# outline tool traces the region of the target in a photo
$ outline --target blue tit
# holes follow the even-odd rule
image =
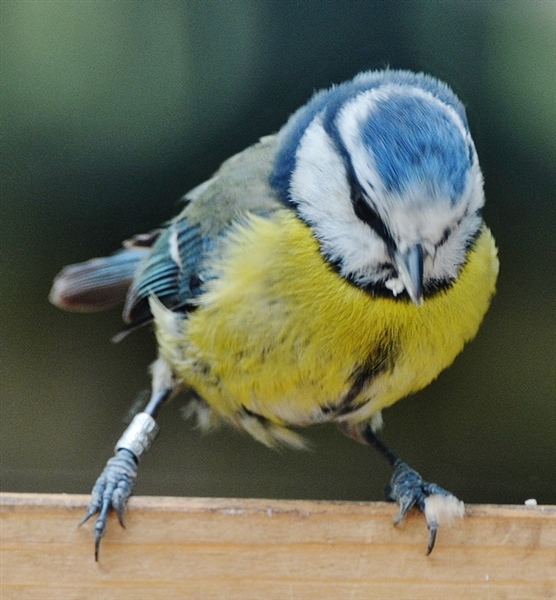
[[[303,447],[303,438],[293,428],[333,421],[349,436],[378,448],[393,468],[388,497],[399,504],[398,522],[413,505],[424,512],[429,530],[428,553],[433,549],[440,520],[463,513],[463,504],[440,486],[424,480],[376,437],[384,408],[430,384],[476,334],[494,293],[498,270],[496,243],[481,216],[484,199],[482,174],[462,104],[447,85],[427,75],[395,70],[364,72],[342,84],[316,93],[280,130],[224,162],[212,178],[187,193],[182,212],[162,228],[127,241],[117,254],[64,268],[55,280],[50,298],[55,305],[68,310],[97,310],[124,303],[123,317],[129,330],[152,321],[158,345],[158,357],[152,366],[152,396],[145,409],[136,416],[115,447],[115,452],[95,485],[85,520],[98,513],[95,529],[96,559],[110,509],[114,508],[121,520],[137,474],[138,461],[157,434],[156,413],[176,392],[188,391],[191,412],[205,429],[221,420],[246,431],[267,446]]]

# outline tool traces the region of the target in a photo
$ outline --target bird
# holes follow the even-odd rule
[[[84,522],[97,514],[94,531],[96,561],[111,509],[116,512],[121,524],[137,476],[139,461],[158,433],[157,414],[180,391],[188,399],[188,412],[205,431],[222,422],[243,430],[267,446],[305,447],[305,440],[298,430],[313,424],[333,422],[349,437],[378,449],[393,469],[386,497],[400,506],[394,523],[399,523],[413,506],[423,512],[429,532],[427,554],[433,551],[440,523],[463,515],[464,505],[454,494],[424,479],[379,438],[383,409],[429,385],[475,336],[494,295],[499,266],[497,246],[481,215],[485,200],[482,173],[463,104],[448,85],[430,75],[404,70],[365,70],[349,80],[317,92],[280,129],[225,161],[212,177],[184,195],[181,213],[163,226],[125,241],[115,254],[65,267],[54,280],[49,300],[61,309],[88,312],[123,305],[124,327],[117,340],[138,327],[151,323],[157,342],[157,356],[151,367],[151,398],[126,429],[93,489]]]

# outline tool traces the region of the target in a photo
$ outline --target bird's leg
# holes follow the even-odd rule
[[[430,554],[434,547],[438,529],[440,523],[450,521],[457,517],[462,517],[464,513],[464,504],[452,494],[438,485],[424,480],[418,472],[411,468],[392,451],[376,434],[371,425],[368,424],[356,431],[351,428],[344,428],[345,433],[376,448],[387,460],[393,469],[392,477],[386,488],[386,496],[389,501],[398,502],[399,510],[394,522],[396,524],[400,523],[411,508],[415,505],[425,516],[429,533],[429,538],[426,555]]]
[[[170,369],[165,361],[158,359],[152,366],[152,390],[150,399],[144,410],[136,415],[115,446],[115,455],[107,461],[106,466],[94,485],[86,514],[80,522],[81,525],[94,515],[99,514],[94,526],[95,542],[95,560],[98,561],[101,540],[105,533],[108,515],[111,509],[115,510],[120,524],[124,527],[124,513],[137,476],[139,458],[148,450],[159,430],[155,419],[161,407],[175,393],[175,387]]]

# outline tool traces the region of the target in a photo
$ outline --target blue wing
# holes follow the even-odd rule
[[[167,229],[163,231],[153,246],[150,253],[137,273],[128,292],[123,314],[125,321],[130,328],[134,328],[152,319],[148,301],[150,296],[154,295],[167,307],[176,311],[188,312],[193,306],[191,301],[203,291],[203,285],[209,275],[203,271],[203,260],[215,243],[208,237],[201,235],[199,224],[191,225],[186,217],[180,216],[172,222]]]
[[[50,295],[50,301],[57,306],[69,311],[90,312],[108,309],[125,302],[123,316],[127,326],[123,333],[114,339],[120,339],[129,331],[152,320],[148,299],[155,294],[161,302],[172,310],[187,312],[192,308],[191,300],[202,292],[203,284],[208,277],[203,271],[204,256],[215,245],[208,237],[200,235],[200,224],[191,225],[186,217],[180,216],[171,222],[166,229],[158,229],[148,234],[137,235],[124,243],[123,249],[107,257],[98,258],[65,267],[55,279]]]
[[[219,239],[226,234],[232,224],[248,212],[265,215],[285,207],[277,194],[269,185],[269,177],[274,158],[277,137],[269,135],[253,146],[227,160],[212,178],[189,192],[185,197],[186,205],[180,215],[170,222],[166,228],[136,236],[124,243],[124,249],[110,256],[67,267],[56,278],[50,298],[53,303],[63,309],[87,311],[102,310],[125,302],[123,314],[127,327],[116,339],[120,339],[129,331],[152,320],[148,299],[152,294],[171,310],[186,313],[194,309],[196,297],[203,293],[205,282],[214,277],[206,260]]]

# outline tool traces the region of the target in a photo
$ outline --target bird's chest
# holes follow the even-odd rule
[[[185,384],[191,386],[220,414],[230,418],[244,410],[278,423],[302,425],[323,420],[366,418],[402,397],[425,386],[446,366],[450,364],[469,336],[468,324],[459,327],[458,302],[451,308],[451,299],[429,300],[422,307],[388,298],[375,298],[348,283],[329,268],[322,259],[317,244],[306,227],[286,213],[280,222],[255,218],[235,231],[226,250],[211,266],[216,275],[196,310],[172,334],[157,320],[157,332],[162,353]]]
[[[378,323],[371,299],[339,277],[323,261],[315,241],[306,227],[285,213],[279,222],[256,218],[232,233],[229,244],[210,268],[217,275],[201,299],[199,307],[177,327],[166,327],[162,319],[157,319],[157,333],[162,353],[182,380],[197,391],[217,412],[230,417],[243,408],[271,420],[299,424],[328,419],[351,389],[352,403],[372,376],[384,371],[397,351],[397,327],[386,319]]]

